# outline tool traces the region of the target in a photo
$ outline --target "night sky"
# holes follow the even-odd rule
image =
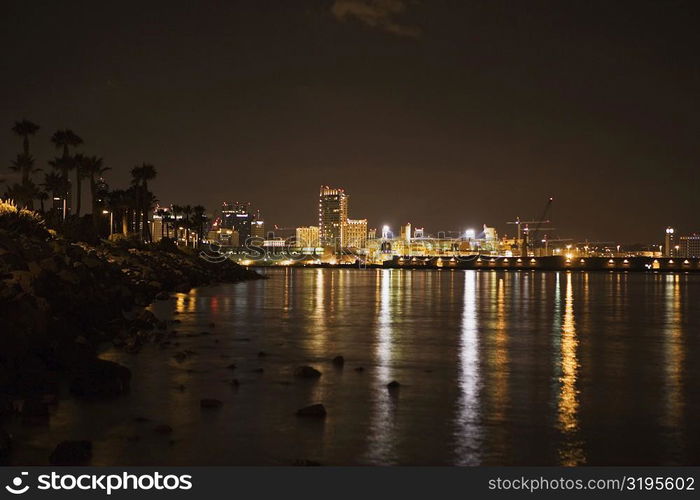
[[[700,231],[699,171],[700,147],[700,4],[695,1],[439,1],[435,0],[181,1],[160,2],[2,2],[2,113],[6,133],[0,134],[0,155],[8,164],[20,149],[20,140],[9,132],[14,120],[28,118],[43,127],[31,145],[41,167],[55,154],[48,139],[57,128],[71,128],[85,140],[82,152],[105,157],[112,187],[127,185],[131,166],[144,161],[154,164],[160,174],[151,186],[163,204],[202,204],[213,210],[224,200],[249,200],[262,210],[267,224],[294,226],[316,223],[319,184],[343,186],[350,195],[350,217],[369,219],[370,227],[410,222],[431,232],[494,225],[502,232],[513,228],[504,221],[539,216],[549,195],[555,198],[551,216],[558,236],[646,243],[659,242],[668,223],[684,231]]]

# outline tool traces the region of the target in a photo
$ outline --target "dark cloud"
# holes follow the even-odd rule
[[[340,21],[344,21],[351,19],[358,21],[367,26],[378,29],[397,36],[402,36],[416,38],[420,36],[422,31],[417,27],[403,24],[396,21],[396,17],[398,17],[406,11],[407,0],[335,0],[331,10],[333,15]]]

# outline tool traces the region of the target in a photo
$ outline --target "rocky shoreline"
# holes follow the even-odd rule
[[[107,342],[135,353],[144,342],[166,340],[168,324],[159,320],[145,307],[157,299],[168,298],[171,292],[188,292],[192,287],[262,278],[262,276],[229,261],[214,263],[204,260],[192,249],[180,249],[168,241],[153,245],[141,245],[125,239],[94,246],[62,239],[46,229],[40,218],[33,213],[4,204],[0,213],[0,464],[8,461],[12,443],[11,436],[3,430],[3,420],[16,419],[27,425],[39,424],[48,420],[50,406],[57,403],[61,386],[66,386],[75,397],[89,399],[118,395],[127,390],[131,382],[131,373],[126,367],[97,358],[98,346]]]

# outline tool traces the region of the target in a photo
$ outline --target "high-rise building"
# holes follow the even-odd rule
[[[400,229],[400,239],[406,244],[410,244],[412,236],[412,230],[411,223],[405,223],[407,224],[401,226]]]
[[[680,236],[678,239],[678,257],[691,258],[696,258],[700,257],[700,234],[694,233],[695,234],[684,236]]]
[[[265,234],[265,225],[263,220],[256,220],[251,221],[251,236],[254,238],[260,238],[264,239],[266,235]]]
[[[303,248],[314,248],[319,246],[319,228],[316,226],[307,226],[305,227],[300,227],[296,228],[296,246]]]
[[[672,257],[674,254],[675,237],[674,236],[675,230],[671,227],[667,227],[665,231],[665,238],[663,252],[664,257]]]
[[[319,237],[321,246],[328,246],[339,248],[345,246],[344,235],[344,229],[346,224],[348,213],[348,197],[342,188],[332,188],[328,186],[321,186],[319,198]]]
[[[239,235],[241,245],[252,236],[252,224],[255,219],[255,215],[251,211],[249,202],[223,202],[221,210],[221,220],[220,227],[223,229],[234,229]]]
[[[367,245],[367,236],[368,234],[367,219],[347,219],[344,232],[344,247],[361,248],[365,248]]]

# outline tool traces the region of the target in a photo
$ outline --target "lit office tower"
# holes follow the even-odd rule
[[[663,252],[665,257],[672,257],[674,249],[674,228],[670,227],[667,227],[665,233],[665,239]]]
[[[696,258],[700,257],[700,234],[693,233],[695,234],[684,236],[680,236],[678,240],[679,246],[678,257],[692,258]]]
[[[401,226],[400,229],[400,239],[406,244],[410,244],[412,236],[412,230],[411,223],[405,223],[407,224]]]
[[[240,244],[244,244],[247,239],[251,237],[251,226],[255,216],[251,212],[249,202],[234,202],[230,203],[224,202],[221,209],[221,228],[226,229],[232,229],[238,232]]]
[[[348,197],[342,188],[331,188],[327,186],[321,186],[319,198],[319,232],[320,244],[323,246],[344,247],[344,227],[347,221],[348,209]]]
[[[367,233],[368,235],[367,219],[347,219],[344,234],[345,245],[343,246],[355,248],[365,248],[367,245]]]
[[[319,228],[315,226],[309,226],[305,227],[300,227],[296,228],[296,243],[298,247],[305,248],[314,248],[319,246]]]
[[[264,221],[256,218],[256,219],[252,221],[251,226],[251,237],[265,239],[265,226]]]

